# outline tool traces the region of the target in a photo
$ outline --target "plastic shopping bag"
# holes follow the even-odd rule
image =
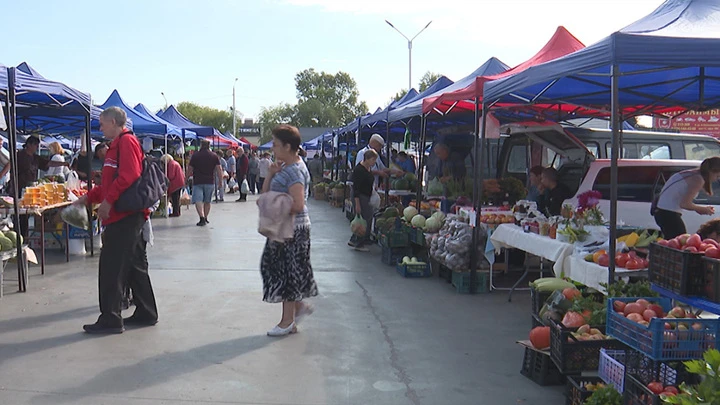
[[[183,205],[187,206],[191,205],[191,198],[186,188],[184,188],[181,193],[180,198],[180,205],[183,206]]]
[[[70,190],[77,190],[81,189],[81,183],[78,174],[74,171],[70,171],[70,172],[67,177],[66,184],[66,188]]]
[[[248,183],[246,179],[244,179],[241,186],[240,190],[242,194],[249,194],[250,192],[249,184]]]
[[[364,236],[366,233],[367,226],[367,222],[358,214],[357,213],[355,217],[351,222],[351,230],[354,235],[360,236]]]
[[[61,211],[61,217],[63,221],[74,227],[82,229],[89,229],[89,221],[86,207],[81,205],[70,205]]]
[[[373,190],[369,202],[370,206],[374,209],[376,209],[380,207],[381,199],[380,201],[380,196],[376,190]]]

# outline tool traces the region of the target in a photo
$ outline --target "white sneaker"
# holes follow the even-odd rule
[[[313,305],[303,303],[300,309],[296,312],[295,317],[295,323],[299,323],[301,320],[310,315],[313,314],[315,309]]]
[[[277,325],[274,328],[267,332],[267,336],[276,337],[285,336],[297,332],[297,328],[296,327],[295,322],[293,322],[286,328],[282,328]]]

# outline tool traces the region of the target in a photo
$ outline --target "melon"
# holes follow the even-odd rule
[[[393,182],[393,189],[398,190],[407,190],[410,188],[409,181],[403,178],[402,178]]]
[[[12,244],[13,242],[13,247],[16,247],[17,240],[17,236],[16,232],[12,231],[6,231],[5,233],[4,231],[4,236],[11,240]],[[22,245],[23,241],[22,235],[20,235],[20,236],[20,242]]]
[[[413,217],[411,221],[411,225],[414,227],[419,228],[424,228],[426,221],[425,217],[421,215],[418,214]]]
[[[391,218],[400,216],[400,214],[397,208],[391,207],[387,207],[389,208],[386,208],[382,216],[385,218]]]
[[[3,235],[1,235],[0,238],[0,250],[3,251],[9,251],[13,249],[14,248],[13,243],[10,239]]]

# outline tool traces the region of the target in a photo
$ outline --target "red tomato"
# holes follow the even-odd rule
[[[701,242],[704,243],[709,244],[715,247],[720,247],[720,243],[719,245],[718,242],[713,239],[711,239],[707,238],[709,239],[705,239]]]
[[[672,239],[667,242],[667,246],[674,249],[680,249],[680,244],[678,240],[676,239]]]
[[[677,395],[678,394],[670,391],[665,391],[661,393],[661,395],[665,395],[667,397],[672,397]]]
[[[700,235],[696,234],[693,234],[688,238],[686,243],[684,244],[687,246],[693,246],[698,249],[702,242]]]
[[[689,245],[688,245],[684,247],[683,250],[688,251],[692,253],[698,253],[698,249],[696,247]]]
[[[639,260],[630,258],[632,259],[630,259],[628,260],[625,267],[629,270],[636,270],[641,268],[642,264]]]
[[[698,251],[700,252],[704,252],[711,247],[713,247],[712,245],[704,243],[701,243],[699,247],[698,246]]]
[[[647,259],[643,259],[643,267],[641,268],[648,268],[649,266],[649,260]]]
[[[629,258],[637,258],[637,253],[633,250],[632,250],[627,254]]]
[[[598,261],[597,263],[601,266],[608,267],[609,265],[609,256],[606,254],[604,254],[599,256]]]
[[[647,385],[648,390],[649,388],[653,393],[658,394],[662,393],[664,390],[662,383],[658,382],[652,382]]]
[[[720,249],[713,247],[706,249],[705,254],[706,256],[712,258],[716,258],[716,259],[720,258]]]
[[[668,246],[668,241],[663,239],[664,240],[659,240],[657,243],[662,246]]]
[[[673,386],[668,386],[664,388],[665,393],[669,393],[678,394],[679,392],[677,388]]]
[[[687,242],[691,235],[689,234],[683,234],[677,237],[676,238],[680,245],[683,246],[687,245]]]
[[[629,256],[625,254],[620,253],[615,256],[615,261],[617,266],[620,267],[625,267],[627,262],[629,258]]]

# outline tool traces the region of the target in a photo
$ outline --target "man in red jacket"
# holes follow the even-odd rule
[[[119,212],[114,209],[115,202],[141,175],[144,156],[137,138],[125,126],[127,119],[125,111],[117,107],[110,107],[100,114],[100,126],[105,137],[111,141],[102,170],[102,184],[92,188],[88,194],[75,202],[84,206],[90,203],[99,204],[97,212],[104,226],[104,242],[100,257],[99,270],[99,301],[101,314],[96,323],[83,326],[87,333],[97,334],[122,333],[126,323],[141,326],[155,325],[158,317],[155,299],[149,276],[146,252],[146,243],[143,236],[143,227],[149,216],[149,210],[133,212]],[[121,302],[126,284],[132,289],[136,310],[132,316],[123,320],[121,313]]]

